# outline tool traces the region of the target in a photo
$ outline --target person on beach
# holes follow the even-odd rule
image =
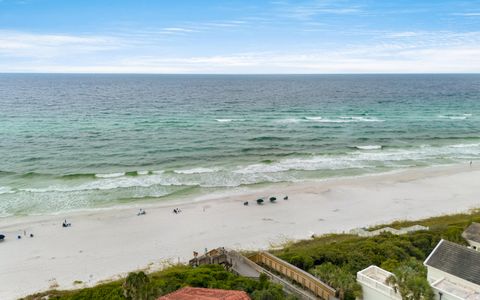
[[[472,167],[472,161],[470,161],[470,167]]]

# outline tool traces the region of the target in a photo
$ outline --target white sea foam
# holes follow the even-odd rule
[[[314,122],[327,123],[342,123],[363,122],[384,122],[384,120],[372,117],[352,116],[341,116],[337,118],[310,117],[305,117],[306,120]]]
[[[337,170],[353,168],[362,168],[374,166],[380,164],[387,164],[393,167],[396,163],[400,167],[405,167],[405,162],[418,161],[448,157],[460,159],[471,157],[479,156],[480,144],[459,144],[440,147],[425,146],[415,149],[399,149],[387,151],[362,151],[336,156],[320,155],[304,158],[291,158],[282,160],[269,164],[254,164],[242,167],[234,171],[235,173],[244,174],[271,173],[284,172],[293,170],[298,171],[331,170]],[[363,150],[377,150],[383,147],[379,145],[369,145],[365,146],[357,146],[357,148],[363,147]]]
[[[174,170],[174,173],[181,174],[198,174],[207,173],[211,173],[219,171],[219,169],[217,168],[204,168],[200,167],[198,168],[189,169],[179,170]]]
[[[287,171],[288,169],[278,164],[273,165],[263,164],[253,164],[244,167],[238,168],[239,169],[233,171],[233,173],[240,174],[248,174],[267,173],[271,173],[278,172]]]
[[[313,121],[316,121],[314,122],[325,123],[347,123],[356,122],[352,120],[335,119],[318,119]]]
[[[351,120],[354,122],[384,122],[384,120],[373,117],[369,117],[355,116],[348,116],[346,117],[339,117],[342,119],[347,120]]]
[[[476,143],[472,144],[460,144],[452,145],[449,147],[456,148],[471,148],[480,147],[480,143]]]
[[[124,172],[118,172],[120,173],[115,173],[99,174],[95,174],[95,177],[100,178],[113,178],[118,177],[125,176],[126,173]]]
[[[304,118],[308,120],[315,121],[322,120],[323,118],[319,116],[315,117],[306,117]]]
[[[1,186],[0,187],[0,194],[9,194],[14,193],[16,192],[9,187]]]
[[[144,193],[143,188],[149,188],[155,186],[190,186],[213,187],[230,187],[261,182],[293,181],[303,178],[296,173],[288,171],[345,170],[355,168],[370,168],[382,165],[390,167],[403,167],[415,165],[415,161],[424,162],[446,158],[461,161],[469,160],[480,156],[480,143],[460,143],[438,147],[425,145],[421,147],[405,149],[386,149],[382,151],[356,151],[348,153],[335,155],[315,155],[304,157],[287,158],[269,163],[255,163],[247,165],[235,166],[225,169],[200,167],[190,169],[176,170],[172,172],[155,171],[141,176],[131,176],[103,177],[94,179],[90,181],[74,185],[69,181],[46,187],[25,189],[19,189],[18,192],[46,193],[51,192],[69,192],[131,188],[138,189],[138,193]],[[381,149],[381,145],[361,145],[356,147],[362,150],[376,150]],[[9,193],[13,191],[7,187],[1,187],[0,193]],[[210,172],[210,176],[192,176],[192,174],[203,174]]]
[[[140,170],[142,171],[137,171],[137,174],[140,175],[148,175],[149,173],[149,171],[147,170]]]
[[[360,145],[356,146],[357,149],[364,150],[377,150],[382,149],[382,146],[380,145]]]
[[[23,191],[36,193],[57,192],[73,192],[78,191],[101,190],[110,190],[120,188],[145,187],[150,187],[156,185],[170,186],[179,185],[189,185],[186,181],[181,182],[178,178],[172,177],[167,177],[159,175],[151,175],[147,176],[130,177],[128,176],[120,177],[114,177],[104,178],[74,186],[61,186],[57,185],[44,188],[36,188],[20,189]]]
[[[236,122],[241,122],[246,120],[244,119],[215,119],[216,121],[221,123]]]
[[[473,115],[471,114],[463,114],[461,115],[439,115],[438,117],[443,119],[458,120],[464,120]]]
[[[276,120],[275,122],[283,124],[287,124],[298,123],[302,121],[301,119],[293,118],[286,118],[288,119],[284,119]]]

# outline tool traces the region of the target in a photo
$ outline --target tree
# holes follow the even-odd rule
[[[434,296],[433,292],[427,280],[427,273],[426,269],[421,262],[413,258],[412,258],[398,266],[393,272],[394,275],[388,277],[386,283],[394,288],[394,290],[400,292],[402,299],[409,300],[433,300]]]
[[[321,280],[338,290],[340,299],[353,299],[360,298],[362,293],[361,287],[357,282],[355,277],[347,268],[343,267],[339,267],[329,262],[328,262],[314,268],[311,272]]]
[[[153,299],[154,297],[153,289],[148,276],[143,272],[141,271],[137,273],[129,273],[122,286],[123,288],[123,293],[126,299],[133,300],[146,300]]]

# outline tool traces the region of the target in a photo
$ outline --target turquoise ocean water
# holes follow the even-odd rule
[[[243,186],[375,173],[411,167],[466,162],[480,158],[480,75],[286,75],[282,76],[148,75],[64,75],[2,74],[0,78],[0,216],[48,213],[79,209],[103,207],[138,201],[158,201]]]

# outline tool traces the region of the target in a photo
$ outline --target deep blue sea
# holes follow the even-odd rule
[[[105,207],[139,201],[160,201],[245,186],[345,176],[354,176],[414,167],[468,162],[480,158],[480,75],[244,75],[70,75],[0,74],[0,216],[49,213],[79,209]]]

